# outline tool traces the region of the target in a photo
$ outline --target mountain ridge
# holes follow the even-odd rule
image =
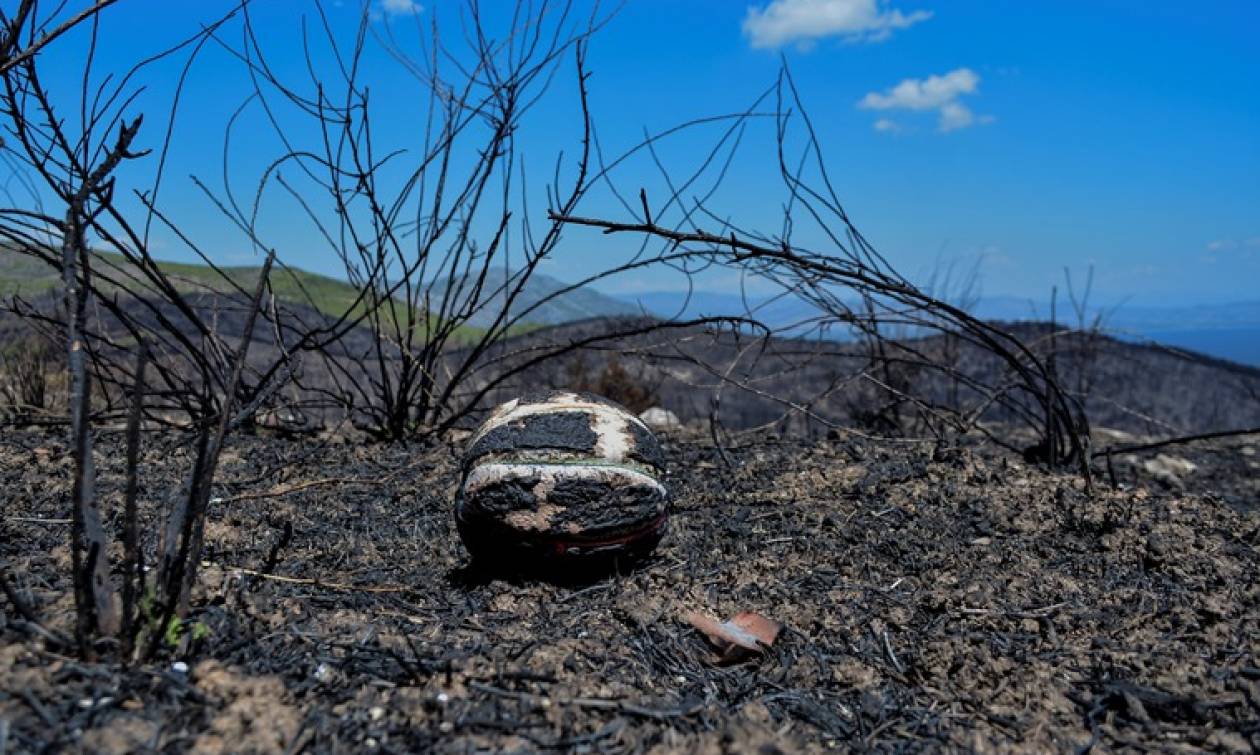
[[[1218,304],[1174,304],[1166,306],[1115,304],[1108,306],[1090,306],[1085,313],[1085,327],[1091,327],[1095,317],[1101,316],[1101,327],[1109,334],[1129,341],[1153,341],[1247,364],[1260,365],[1260,300],[1226,302]],[[746,301],[740,295],[709,291],[678,292],[672,291],[651,291],[620,295],[621,300],[638,304],[657,317],[692,317],[742,314],[748,308],[770,328],[786,328],[816,316],[818,311],[808,303],[792,298],[770,301],[771,297],[751,297]],[[1013,296],[982,297],[970,311],[982,320],[1006,322],[1045,322],[1050,320],[1050,302]],[[1070,303],[1061,299],[1056,308],[1056,322],[1065,327],[1075,327],[1078,318]],[[832,337],[842,337],[843,331],[833,331]]]

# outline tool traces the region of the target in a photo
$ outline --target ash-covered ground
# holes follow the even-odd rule
[[[1144,464],[1156,455],[1114,459],[1118,490],[1101,469],[1092,498],[1075,475],[1048,472],[985,449],[845,440],[804,443],[764,440],[720,451],[701,439],[666,438],[674,510],[669,533],[651,561],[629,574],[577,585],[495,578],[471,571],[451,520],[458,450],[241,437],[226,451],[207,535],[208,555],[193,617],[200,626],[154,663],[131,668],[79,662],[41,637],[6,604],[0,613],[0,741],[9,751],[390,752],[559,749],[583,752],[755,752],[876,749],[1253,751],[1260,747],[1260,465],[1254,438],[1167,452],[1163,466]],[[67,579],[69,460],[61,432],[11,431],[0,440],[0,558],[50,630],[70,633],[73,607]],[[766,655],[724,667],[680,614],[693,609],[722,617],[755,610],[787,626]],[[175,434],[153,434],[143,463],[143,496],[152,508],[182,479],[191,459]],[[106,433],[98,447],[104,497],[116,512],[122,486],[121,437]]]

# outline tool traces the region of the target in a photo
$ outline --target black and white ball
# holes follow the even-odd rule
[[[459,535],[474,558],[484,562],[513,563],[522,566],[599,561],[631,562],[650,553],[664,534],[668,517],[669,494],[660,479],[665,469],[659,441],[642,421],[616,403],[588,393],[557,391],[519,398],[499,406],[469,439],[463,461],[462,478],[455,505]]]

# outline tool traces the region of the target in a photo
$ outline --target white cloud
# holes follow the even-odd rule
[[[423,6],[413,0],[381,0],[381,7],[385,14],[390,15],[415,15],[423,11]]]
[[[827,37],[840,37],[850,41],[881,41],[888,38],[895,30],[906,28],[932,17],[932,12],[920,10],[904,13],[899,10],[886,8],[887,0],[772,0],[765,8],[749,7],[743,23],[744,33],[754,48],[775,48],[794,42],[807,46],[816,40]]]
[[[945,74],[929,76],[925,79],[906,79],[895,86],[882,92],[870,92],[858,102],[858,107],[873,110],[910,110],[915,111],[936,110],[939,115],[938,128],[945,133],[978,124],[991,122],[993,117],[985,115],[977,116],[971,109],[959,101],[960,96],[977,93],[980,78],[975,72],[967,68],[959,68]],[[889,119],[884,118],[876,123],[876,130],[886,130],[878,124]]]
[[[946,132],[968,127],[975,123],[977,119],[973,112],[963,104],[956,102],[948,102],[941,106],[940,111],[939,127],[941,131]]]
[[[874,129],[881,132],[896,133],[903,131],[902,126],[895,121],[887,118],[879,118],[873,125]]]
[[[1218,253],[1227,253],[1233,256],[1232,258],[1251,259],[1255,257],[1260,249],[1260,236],[1254,236],[1242,239],[1230,238],[1221,238],[1207,243],[1205,247],[1210,259],[1215,260]]]
[[[976,92],[980,77],[968,68],[960,68],[943,75],[934,75],[924,79],[907,79],[881,94],[876,92],[868,93],[859,104],[860,107],[877,110],[900,108],[916,110],[935,109],[954,101],[961,95]]]

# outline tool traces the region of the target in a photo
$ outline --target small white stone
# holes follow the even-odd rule
[[[316,680],[320,682],[326,681],[330,675],[330,670],[326,664],[320,663],[314,670],[313,675]]]
[[[449,702],[450,698],[449,694],[445,692],[439,692],[436,697],[437,702],[444,705]]]
[[[386,711],[383,707],[375,706],[369,709],[369,718],[373,721],[378,721],[385,716]]]
[[[685,684],[687,681],[686,677],[682,675],[678,675],[674,677],[675,684]]]
[[[375,749],[378,745],[378,741],[374,738],[369,738],[364,741],[364,746],[369,749]]]
[[[677,415],[673,412],[658,406],[653,406],[640,414],[639,419],[643,421],[648,427],[654,430],[674,430],[682,425]]]
[[[177,661],[172,664],[171,669],[174,673],[184,674],[188,673],[189,669],[188,664],[182,661]]]
[[[449,733],[453,731],[454,727],[453,723],[450,721],[442,721],[439,725],[439,731],[443,733]]]

